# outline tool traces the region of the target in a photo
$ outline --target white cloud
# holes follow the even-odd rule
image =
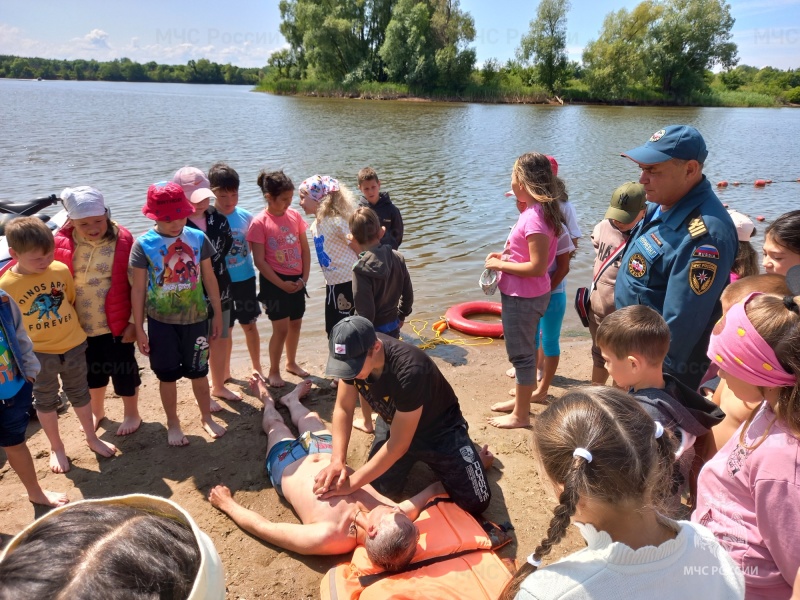
[[[126,57],[142,63],[152,61],[169,64],[185,64],[188,60],[204,58],[219,63],[229,63],[242,67],[257,67],[265,65],[270,54],[284,46],[285,42],[278,32],[235,32],[216,29],[200,30],[165,30],[156,32],[155,43],[149,43],[137,36],[117,45],[111,35],[96,27],[83,36],[60,42],[46,42],[28,37],[23,30],[0,22],[0,54],[59,59],[92,59],[103,61]]]
[[[759,68],[770,66],[780,69],[795,69],[800,68],[800,26],[792,27],[771,27],[733,30],[733,40],[737,45],[740,59],[739,63],[754,66]]]

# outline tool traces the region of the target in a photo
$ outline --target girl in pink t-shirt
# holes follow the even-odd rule
[[[703,468],[698,479],[697,506],[691,520],[709,528],[744,574],[747,600],[790,598],[792,583],[800,565],[797,540],[800,529],[800,310],[797,303],[800,297],[781,297],[757,292],[749,295],[740,303],[729,308],[712,333],[708,353],[731,392],[742,402],[758,404],[756,408],[733,436]]]
[[[246,238],[250,245],[255,265],[260,274],[258,299],[264,304],[265,311],[274,328],[269,344],[270,367],[267,379],[272,387],[283,387],[285,383],[280,374],[280,361],[285,346],[286,352],[286,371],[301,377],[308,377],[308,373],[297,364],[296,357],[303,315],[305,310],[306,284],[308,280],[310,267],[310,252],[306,234],[307,225],[299,213],[290,208],[295,185],[282,171],[272,172],[261,170],[257,181],[267,202],[267,208],[251,222]]]
[[[561,194],[559,185],[547,156],[537,153],[527,153],[518,158],[512,170],[512,189],[521,213],[507,240],[503,253],[491,253],[486,258],[485,267],[498,272],[498,287],[501,292],[502,318],[507,354],[516,371],[515,399],[494,404],[492,410],[511,414],[489,419],[489,423],[497,427],[508,428],[526,427],[530,425],[529,413],[532,394],[536,388],[536,334],[539,320],[548,306],[550,291],[548,268],[555,258],[557,238],[563,227],[563,217],[557,201]]]

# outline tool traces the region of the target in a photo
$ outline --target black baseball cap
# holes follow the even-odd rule
[[[363,368],[369,349],[373,347],[377,338],[373,325],[368,319],[358,316],[350,316],[337,323],[332,329],[329,340],[329,357],[326,370],[326,376],[344,379],[354,379]]]

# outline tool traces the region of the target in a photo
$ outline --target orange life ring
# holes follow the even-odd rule
[[[469,315],[480,314],[486,314],[501,315],[501,304],[497,302],[476,301],[458,304],[451,307],[446,311],[445,317],[450,328],[474,336],[498,338],[503,337],[503,327],[501,322],[494,323],[473,321],[468,319]]]

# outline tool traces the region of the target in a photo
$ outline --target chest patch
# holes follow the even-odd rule
[[[711,287],[714,281],[717,270],[717,264],[705,261],[695,261],[691,263],[689,273],[689,281],[692,291],[697,295],[701,295],[707,292]]]
[[[651,242],[646,234],[642,234],[636,241],[637,247],[642,250],[643,254],[647,256],[651,261],[661,254],[663,251],[661,247]]]
[[[647,271],[647,264],[645,258],[642,254],[637,252],[630,257],[628,265],[628,271],[630,275],[638,279],[644,276]]]
[[[711,259],[718,260],[720,256],[718,249],[712,245],[701,245],[693,252],[692,257],[695,258],[706,258]]]

